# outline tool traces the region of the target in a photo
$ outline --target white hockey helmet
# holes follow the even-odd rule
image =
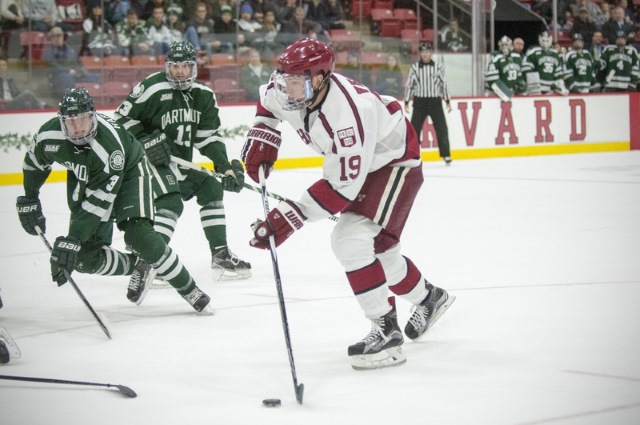
[[[554,40],[552,38],[546,30],[539,35],[538,39],[540,47],[541,47],[545,50],[550,49]]]
[[[512,39],[505,35],[498,41],[498,47],[501,53],[505,55],[506,57],[511,52],[513,47],[513,43]]]

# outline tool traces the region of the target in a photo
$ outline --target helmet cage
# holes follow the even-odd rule
[[[91,140],[95,138],[98,126],[97,117],[94,110],[71,115],[64,115],[61,113],[58,114],[61,125],[61,129],[65,138],[75,145],[80,146],[86,145]],[[91,121],[91,126],[87,133],[80,135],[73,135],[73,130],[69,130],[69,123],[86,120],[88,117]]]
[[[196,80],[197,76],[197,65],[195,61],[188,60],[190,61],[167,61],[165,64],[165,68],[166,78],[171,87],[178,90],[188,90]],[[180,64],[185,64],[191,67],[191,75],[182,80],[178,80],[174,78],[171,73],[171,68]]]
[[[272,75],[274,83],[276,98],[277,101],[285,111],[295,111],[303,109],[312,104],[316,96],[312,84],[311,74],[307,71],[304,75],[294,74],[288,74],[275,70]]]
[[[498,47],[500,51],[503,55],[507,55],[511,52],[513,47],[513,43],[511,39],[507,36],[503,36],[499,41],[498,43]]]
[[[546,32],[541,33],[538,38],[539,44],[542,48],[546,50],[550,48],[551,48],[553,41],[552,37]]]

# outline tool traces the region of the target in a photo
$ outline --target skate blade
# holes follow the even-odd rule
[[[4,341],[11,358],[13,359],[17,359],[21,357],[21,352],[17,344],[10,334],[7,329],[0,325],[0,338]]]
[[[380,369],[390,367],[399,366],[407,362],[406,356],[402,351],[401,345],[400,346],[392,347],[378,353],[362,355],[350,356],[351,364],[353,369],[359,371]]]
[[[449,294],[447,301],[442,305],[440,309],[438,309],[430,322],[428,327],[427,328],[427,332],[438,320],[449,308],[452,305],[456,298],[456,296],[450,295]]]
[[[241,280],[246,279],[252,276],[250,269],[241,270],[237,271],[233,271],[226,269],[218,267],[212,267],[213,273],[213,281],[224,281]]]
[[[203,310],[199,312],[195,312],[199,315],[207,316],[211,316],[215,314],[215,309],[210,303],[206,306],[205,306]]]
[[[160,277],[156,277],[153,281],[150,286],[150,289],[168,289],[173,288],[169,283],[169,282],[164,280]]]
[[[430,321],[429,325],[425,331],[419,336],[415,339],[413,339],[413,342],[417,342],[430,330],[439,319],[449,308],[452,305],[457,296],[449,295],[447,300],[436,312]]]

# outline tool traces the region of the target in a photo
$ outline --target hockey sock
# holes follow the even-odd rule
[[[213,201],[201,207],[200,214],[202,226],[207,240],[212,251],[214,247],[227,246],[226,229],[226,223],[224,206],[223,201]]]
[[[136,255],[129,253],[124,253],[107,246],[102,247],[89,253],[85,253],[81,251],[77,268],[78,272],[102,275],[112,275],[116,276],[129,275],[132,273],[136,259]]]

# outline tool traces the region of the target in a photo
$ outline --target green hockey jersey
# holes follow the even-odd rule
[[[522,93],[526,91],[525,83],[522,73],[522,58],[518,53],[512,52],[506,57],[502,52],[499,51],[492,53],[485,76],[486,84],[489,90],[492,84],[500,79],[508,88],[513,89],[515,93]]]
[[[556,81],[562,79],[564,75],[563,59],[555,49],[543,49],[539,46],[534,46],[528,49],[523,64],[523,73],[526,77],[526,74],[536,72],[539,74],[541,93],[550,93]]]
[[[172,88],[166,78],[165,72],[159,72],[150,75],[136,86],[119,107],[114,116],[119,123],[139,139],[158,130],[164,133],[170,141],[172,154],[185,160],[192,161],[194,148],[213,161],[216,171],[223,173],[230,168],[225,145],[219,131],[220,124],[219,111],[215,95],[210,88],[198,82],[194,82],[190,89],[182,91]]]
[[[565,57],[565,71],[564,78],[566,87],[570,92],[577,93],[586,93],[597,90],[599,87],[596,77],[597,67],[592,55],[587,51],[583,49],[579,51],[573,50],[569,50]]]
[[[25,196],[37,199],[41,188],[50,173],[54,162],[67,168],[67,201],[71,213],[69,234],[84,243],[96,232],[100,223],[110,221],[113,214],[114,202],[127,173],[137,167],[143,157],[142,145],[132,137],[128,132],[109,117],[101,114],[96,114],[98,123],[97,134],[87,145],[78,146],[67,140],[62,132],[59,118],[52,118],[39,128],[24,158],[23,169]]]
[[[603,89],[628,91],[631,87],[635,91],[635,86],[640,76],[640,71],[637,52],[635,48],[631,46],[624,46],[624,49],[614,45],[610,45],[605,47],[599,59],[599,68],[601,72],[602,78]]]

